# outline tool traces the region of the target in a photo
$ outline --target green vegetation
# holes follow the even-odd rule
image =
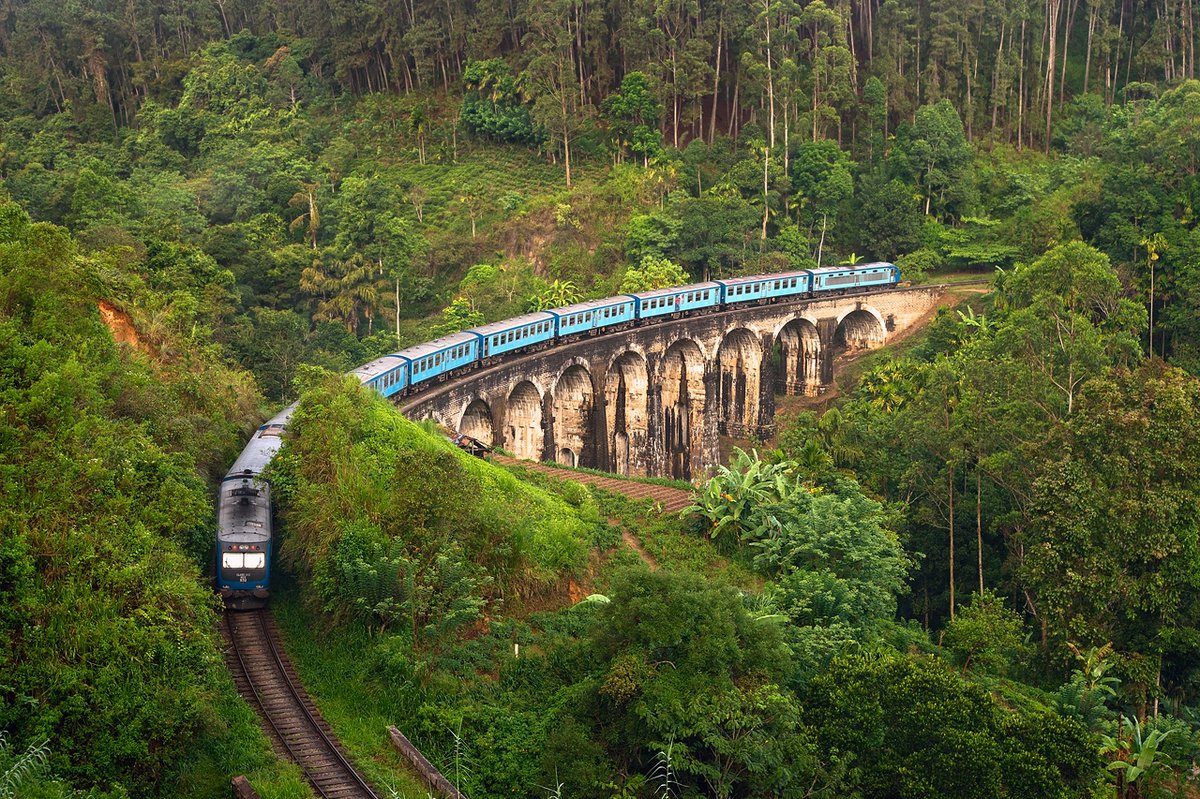
[[[270,476],[287,531],[281,557],[300,574],[310,578],[327,610],[355,614],[378,633],[397,633],[415,653],[432,650],[433,654],[457,633],[479,621],[489,599],[518,603],[584,566],[591,529],[575,509],[458,450],[448,439],[400,417],[388,402],[351,379],[330,375],[304,394],[290,425],[293,436],[272,464]]]
[[[225,467],[255,399],[250,378],[223,365],[205,349],[203,287],[173,294],[159,333],[142,345],[155,356],[115,344],[97,309],[96,298],[121,296],[139,316],[165,299],[145,288],[147,265],[80,255],[67,230],[29,220],[13,203],[0,204],[0,326],[4,366],[0,380],[0,478],[3,482],[3,535],[0,550],[0,662],[6,699],[0,705],[0,727],[9,733],[0,770],[18,795],[73,796],[73,786],[113,796],[222,792],[232,770],[253,772],[268,794],[296,780],[276,766],[249,710],[237,698],[219,655],[214,600],[197,566],[210,552],[213,516],[203,476]],[[181,326],[194,344],[179,339]]]
[[[0,723],[0,795],[220,796],[231,773],[246,772],[267,798],[305,795],[296,771],[278,765],[222,668],[205,570],[213,529],[211,486],[262,414],[304,390],[292,437],[274,470],[288,530],[280,565],[297,579],[279,606],[289,641],[331,720],[379,784],[419,797],[382,741],[381,724],[397,722],[473,796],[1177,796],[1195,793],[1200,632],[1198,433],[1200,347],[1196,13],[1190,0],[1062,3],[795,2],[410,4],[240,1],[68,4],[29,0],[0,12]],[[436,334],[580,299],[704,278],[886,258],[911,281],[990,277],[995,291],[936,318],[926,336],[848,371],[836,408],[785,423],[776,451],[739,456],[698,492],[693,517],[663,519],[646,506],[542,475],[504,472],[470,459],[332,374]]]

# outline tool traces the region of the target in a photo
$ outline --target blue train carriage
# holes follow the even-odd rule
[[[434,380],[445,380],[449,374],[461,368],[473,365],[480,359],[480,336],[474,332],[465,331],[448,335],[426,343],[407,348],[394,354],[395,358],[408,361],[408,379],[410,388],[418,388]]]
[[[655,290],[629,295],[635,301],[637,318],[643,320],[665,317],[678,313],[713,308],[720,304],[720,285],[714,281]]]
[[[259,427],[220,484],[218,502],[218,528],[216,552],[217,588],[227,606],[233,609],[251,609],[265,606],[269,594],[272,541],[272,510],[269,484],[261,475],[282,444],[282,435],[295,407],[294,403]]]
[[[893,264],[885,262],[875,262],[851,266],[840,266],[822,267],[810,270],[813,277],[813,291],[817,293],[824,292],[843,292],[859,288],[871,288],[895,285],[900,279],[899,269]]]
[[[487,359],[510,352],[539,344],[551,342],[555,336],[555,318],[551,313],[537,312],[481,326],[465,331],[479,336],[482,358]]]
[[[557,336],[562,337],[587,333],[591,334],[608,327],[631,325],[636,318],[636,304],[633,297],[624,295],[588,301],[550,310],[557,319]]]
[[[811,291],[811,273],[807,270],[774,274],[750,276],[724,279],[716,281],[722,288],[723,294],[722,303],[727,305],[748,302],[765,302],[805,295]]]
[[[387,355],[356,368],[351,373],[365,385],[376,390],[385,397],[390,397],[408,388],[409,360],[395,355]]]

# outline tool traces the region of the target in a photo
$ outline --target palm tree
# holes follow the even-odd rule
[[[303,209],[300,214],[289,224],[289,231],[293,232],[301,227],[305,227],[305,237],[310,242],[313,249],[317,249],[317,234],[320,223],[320,216],[315,197],[318,184],[301,182],[302,190],[294,194],[288,203],[290,207]]]
[[[352,333],[357,334],[361,316],[368,322],[368,335],[372,332],[375,313],[380,307],[384,291],[389,285],[379,265],[356,253],[346,259],[332,259],[328,265],[317,259],[301,273],[300,288],[317,299],[314,320],[340,322]]]

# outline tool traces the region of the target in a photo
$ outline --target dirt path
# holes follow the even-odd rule
[[[635,499],[651,499],[658,504],[663,514],[676,513],[692,503],[692,495],[690,491],[672,487],[602,476],[554,467],[535,461],[521,460],[494,453],[490,458],[497,463],[505,465],[516,465],[561,479],[574,481],[594,486]]]
[[[624,543],[638,554],[641,559],[645,562],[651,571],[656,571],[659,567],[657,560],[644,548],[641,542],[633,533],[626,529],[622,529],[622,539]]]

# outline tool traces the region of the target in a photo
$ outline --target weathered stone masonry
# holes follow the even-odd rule
[[[718,435],[770,437],[774,431],[775,394],[819,394],[832,383],[835,358],[843,353],[878,347],[923,316],[942,296],[945,287],[930,286],[859,295],[753,306],[653,324],[589,338],[521,356],[454,379],[399,402],[405,414],[414,419],[433,417],[443,425],[508,449],[518,456],[631,474],[697,478],[718,461]]]

